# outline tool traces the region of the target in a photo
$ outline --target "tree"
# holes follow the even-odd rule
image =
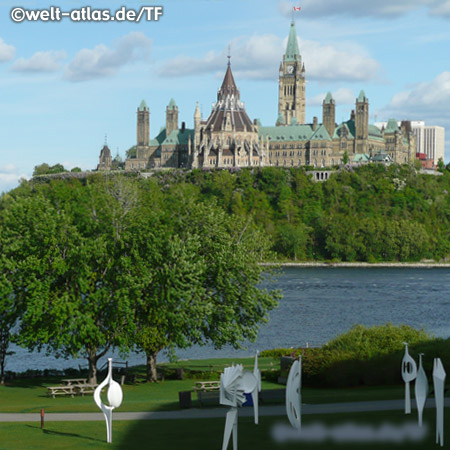
[[[295,262],[298,258],[305,259],[306,257],[307,247],[310,242],[309,235],[310,229],[303,224],[294,224],[286,222],[279,224],[276,245],[277,250],[289,258],[293,258]]]
[[[33,176],[62,173],[67,171],[62,164],[55,164],[54,166],[50,166],[46,163],[43,163],[40,165],[35,166],[33,173]]]
[[[437,170],[442,173],[443,173],[446,167],[442,157],[441,156],[438,160],[437,166]]]
[[[64,181],[59,180],[53,183],[35,186],[35,190],[24,196],[18,196],[3,212],[4,231],[9,243],[5,249],[6,255],[19,262],[13,278],[14,295],[17,303],[23,306],[18,342],[31,349],[40,349],[45,345],[58,356],[85,356],[89,362],[89,382],[96,382],[97,362],[112,346],[129,349],[129,335],[134,325],[131,298],[129,259],[124,250],[121,235],[127,224],[126,217],[132,207],[133,191],[127,192],[128,185],[114,185],[115,181],[83,185],[76,180]]]
[[[344,165],[346,165],[349,161],[349,156],[347,151],[345,151],[343,157],[343,159],[342,160]]]
[[[266,236],[252,226],[251,219],[230,216],[215,204],[199,204],[190,186],[181,184],[173,190],[164,186],[162,194],[154,180],[145,181],[119,176],[109,178],[94,176],[87,179],[86,186],[78,180],[56,180],[43,184],[38,184],[16,196],[2,212],[3,225],[8,242],[5,255],[20,262],[14,275],[13,290],[17,304],[23,305],[18,342],[31,349],[47,346],[48,350],[60,356],[85,356],[89,364],[89,381],[96,382],[97,362],[112,346],[126,352],[135,344],[147,354],[149,378],[154,379],[156,356],[161,350],[211,342],[218,347],[228,343],[238,348],[242,339],[255,339],[259,323],[267,320],[267,312],[276,305],[278,293],[259,289],[263,268],[257,264],[267,253],[269,242]]]
[[[175,346],[182,348],[195,344],[212,343],[217,349],[228,343],[238,349],[243,339],[255,340],[259,323],[267,321],[267,313],[276,306],[279,292],[261,289],[258,285],[263,280],[263,268],[257,264],[267,252],[269,243],[264,234],[249,225],[249,220],[228,215],[214,204],[194,204],[185,209],[179,208],[175,214],[160,218],[161,222],[158,226],[154,220],[140,225],[142,243],[136,247],[140,253],[140,263],[132,266],[142,268],[139,272],[145,274],[140,280],[141,299],[136,318],[137,327],[136,344],[147,354],[147,377],[149,381],[156,381],[156,359],[159,352],[164,349],[173,350]],[[155,229],[165,231],[155,233]]]
[[[4,385],[5,381],[5,365],[6,357],[14,353],[8,351],[12,336],[12,331],[17,321],[19,314],[15,304],[13,293],[12,286],[8,278],[14,273],[14,265],[11,261],[7,261],[3,252],[1,253],[0,260],[0,385]],[[4,240],[2,238],[1,241],[0,247],[3,251]]]

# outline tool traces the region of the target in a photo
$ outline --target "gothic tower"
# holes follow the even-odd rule
[[[278,114],[283,116],[285,125],[291,124],[293,118],[295,117],[297,124],[305,124],[305,68],[300,55],[295,26],[293,20],[291,23],[287,46],[280,68],[279,77],[279,95]],[[276,125],[281,125],[282,121],[278,120]]]
[[[200,130],[202,118],[198,102],[196,104],[196,108],[194,114],[194,146],[196,149],[200,141]]]
[[[149,128],[150,122],[150,114],[149,109],[144,99],[142,101],[137,111],[137,146],[149,146],[150,126]]]
[[[368,99],[362,90],[356,100],[355,127],[355,153],[368,153],[367,145],[369,124],[369,103]]]
[[[172,131],[174,130],[178,130],[178,108],[173,98],[172,98],[169,103],[169,104],[166,109],[166,136],[169,136]]]
[[[333,136],[336,124],[335,121],[335,110],[336,108],[335,101],[332,96],[331,92],[328,92],[323,102],[323,118],[322,122],[331,138],[333,138]]]

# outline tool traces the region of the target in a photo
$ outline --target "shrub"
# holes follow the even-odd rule
[[[420,352],[426,355],[423,361],[425,370],[431,378],[433,358],[440,357],[445,367],[450,365],[450,339],[434,339],[430,337],[422,330],[416,330],[409,326],[396,326],[389,324],[380,326],[366,327],[359,325],[355,326],[347,332],[332,340],[321,348],[287,349],[278,349],[262,352],[263,356],[297,356],[302,353],[302,385],[307,386],[336,387],[347,387],[363,385],[389,385],[401,383],[401,362],[404,352],[404,342],[408,342],[410,349],[410,354],[417,359]],[[287,376],[286,370],[282,375]]]

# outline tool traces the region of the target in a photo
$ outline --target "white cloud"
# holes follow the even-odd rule
[[[379,63],[370,56],[365,49],[358,45],[349,43],[341,43],[337,45],[323,45],[318,42],[305,40],[300,42],[300,50],[305,62],[307,80],[362,81],[377,78],[380,68]],[[237,78],[258,79],[268,79],[273,80],[278,78],[278,67],[286,47],[286,40],[273,35],[255,35],[249,38],[239,38],[231,42],[233,71]],[[210,51],[202,58],[179,56],[165,62],[160,68],[160,75],[167,77],[179,77],[201,73],[216,72],[223,74],[226,63],[226,49],[219,52]]]
[[[437,15],[450,18],[450,0],[379,0],[375,1],[347,0],[336,0],[332,1],[326,0],[301,0],[302,11],[298,14],[313,16],[321,16],[346,15],[359,17],[364,16],[387,18],[395,18],[420,8],[427,8],[430,15]],[[291,17],[293,5],[298,4],[284,0],[279,0],[279,8],[281,13],[287,17]]]
[[[0,193],[5,192],[13,188],[17,187],[21,179],[28,179],[30,177],[20,172],[20,171],[15,165],[11,164],[6,164],[8,165],[0,166]]]
[[[391,100],[386,109],[395,113],[407,116],[413,114],[417,116],[419,114],[436,119],[450,121],[450,109],[448,105],[450,104],[450,71],[445,71],[437,76],[433,81],[420,83],[409,90],[397,93]]]
[[[65,51],[41,51],[35,53],[32,57],[28,59],[22,58],[17,59],[12,66],[10,70],[21,72],[53,72],[59,70],[61,66],[59,62],[64,59],[66,55]]]
[[[447,139],[446,146],[447,151],[446,162],[450,156],[448,153],[450,148],[448,138],[450,135],[450,109],[448,106],[450,103],[450,71],[445,71],[437,76],[432,81],[420,83],[409,90],[397,93],[386,107],[379,112],[384,118],[393,117],[398,119],[423,120],[429,125],[444,126]]]
[[[450,0],[447,0],[442,3],[437,4],[437,5],[430,10],[430,14],[444,17],[446,18],[450,18]]]
[[[14,57],[15,51],[15,47],[11,45],[6,44],[2,38],[0,38],[0,62],[4,62],[9,61]]]
[[[337,106],[354,104],[356,100],[356,97],[352,89],[346,88],[341,88],[336,91],[332,93],[332,95],[335,101]],[[307,100],[307,104],[310,106],[321,106],[326,96],[326,93],[321,93]]]
[[[111,76],[117,73],[119,69],[129,63],[139,60],[144,60],[148,58],[150,53],[152,41],[140,32],[132,32],[120,39],[110,48],[103,44],[98,45],[92,49],[83,49],[78,52],[70,63],[65,68],[64,78],[69,81],[84,81]]]
[[[365,81],[375,79],[379,76],[380,68],[380,64],[368,54],[366,50],[357,44],[347,43],[343,45],[323,45],[314,41],[304,41],[304,58],[307,62],[307,78],[316,80],[351,81]],[[340,48],[346,48],[342,51]]]

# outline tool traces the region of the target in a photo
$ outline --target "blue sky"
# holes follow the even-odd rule
[[[427,124],[446,126],[446,162],[450,160],[450,0],[379,0],[375,2],[356,0],[307,0],[292,2],[285,0],[236,0],[84,1],[68,0],[57,2],[19,0],[13,2],[0,0],[0,192],[16,187],[19,177],[30,177],[35,165],[63,163],[67,168],[95,169],[106,134],[111,151],[123,155],[136,141],[136,110],[142,99],[146,100],[151,112],[150,125],[152,138],[165,123],[165,108],[172,96],[177,102],[181,120],[191,128],[196,101],[200,103],[204,119],[209,115],[226,68],[228,45],[231,49],[233,72],[250,118],[260,118],[264,125],[274,125],[277,116],[278,68],[285,48],[293,4],[303,8],[296,16],[296,27],[307,76],[307,123],[315,116],[321,117],[321,102],[327,91],[334,93],[337,104],[337,122],[347,119],[360,89],[369,97],[371,122],[394,118],[400,119],[425,120]],[[44,8],[51,5],[59,6],[63,12],[89,5],[95,9],[107,8],[114,11],[123,5],[137,10],[142,6],[164,6],[164,14],[159,21],[123,22],[71,22],[68,18],[58,22],[30,22],[14,23],[10,18],[11,8],[19,6],[29,9]]]

